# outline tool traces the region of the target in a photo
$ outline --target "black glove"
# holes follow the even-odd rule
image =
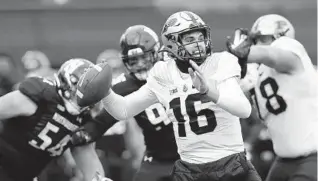
[[[93,142],[93,140],[89,133],[85,130],[82,128],[80,128],[74,132],[71,137],[71,140],[72,146],[78,146],[85,145],[85,144]]]
[[[237,57],[239,61],[239,63],[241,67],[241,78],[244,78],[246,74],[247,68],[247,58],[249,54],[250,50],[250,46],[251,47],[253,43],[252,39],[249,35],[249,31],[248,30],[239,28],[235,30],[233,37],[227,37],[226,45],[229,52]]]

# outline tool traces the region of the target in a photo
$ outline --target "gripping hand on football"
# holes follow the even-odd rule
[[[237,57],[239,61],[239,63],[241,67],[241,78],[245,77],[247,69],[247,60],[250,50],[251,45],[252,47],[253,42],[248,30],[239,28],[235,30],[233,37],[228,36],[227,38],[226,45],[229,52]]]
[[[235,30],[233,37],[227,37],[226,45],[229,52],[231,53],[240,59],[244,59],[246,60],[249,54],[250,50],[250,48],[252,45],[253,44],[252,39],[249,35],[249,34],[248,30],[239,28]]]

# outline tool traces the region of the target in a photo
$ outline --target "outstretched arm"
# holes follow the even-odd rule
[[[261,63],[273,68],[279,72],[286,73],[291,73],[296,72],[302,69],[302,64],[300,58],[294,53],[290,51],[275,47],[266,45],[254,45],[256,46],[251,46],[249,55],[248,56],[248,63]]]
[[[1,97],[0,98],[0,120],[10,119],[10,118],[18,116],[29,116],[35,113],[37,109],[37,105],[28,97],[22,93],[18,90],[11,92]]]
[[[146,83],[144,86],[143,86],[138,90],[124,97],[120,95],[117,94],[111,90],[110,91],[108,95],[102,100],[103,105],[107,112],[109,112],[112,116],[118,120],[126,120],[138,114],[150,106],[158,102],[157,96],[148,87]]]
[[[226,44],[229,52],[241,59],[245,60],[249,63],[255,63],[264,64],[274,69],[279,72],[286,73],[293,73],[298,71],[302,71],[304,68],[301,61],[300,57],[307,54],[304,47],[296,40],[288,37],[281,37],[277,39],[269,45],[253,45],[252,37],[250,36],[248,31],[243,29],[236,29],[233,38],[228,37]]]
[[[94,176],[98,173],[103,177],[105,176],[103,167],[101,162],[95,150],[95,143],[92,143],[80,146],[79,146],[72,149],[72,155],[74,159],[78,169],[83,173],[84,180],[87,181],[91,181]]]

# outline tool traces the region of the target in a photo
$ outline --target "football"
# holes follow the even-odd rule
[[[76,93],[77,99],[77,104],[81,107],[90,106],[95,104],[100,101],[100,100],[106,96],[111,86],[112,80],[112,69],[107,62],[103,62],[96,65],[89,67],[80,78],[77,84],[77,89]]]

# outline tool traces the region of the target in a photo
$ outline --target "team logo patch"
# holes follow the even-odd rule
[[[170,91],[170,95],[172,95],[178,92],[178,89],[176,88],[171,90]]]
[[[187,85],[184,85],[183,87],[183,91],[186,92],[187,92],[188,88]]]

